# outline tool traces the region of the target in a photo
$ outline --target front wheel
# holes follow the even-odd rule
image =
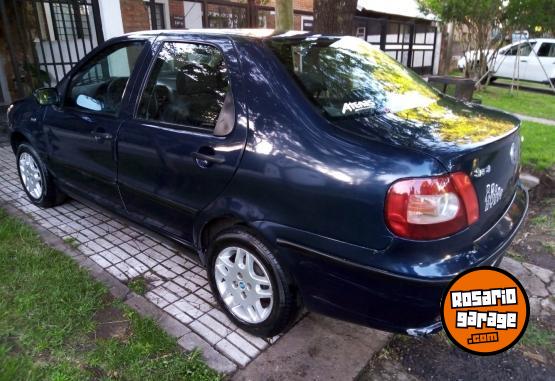
[[[34,204],[41,207],[50,207],[58,205],[64,201],[66,197],[57,187],[37,152],[31,145],[24,143],[18,147],[16,156],[17,160],[18,173],[22,186],[30,201]]]
[[[219,234],[210,245],[208,251],[208,275],[211,288],[220,305],[231,320],[241,328],[257,336],[264,337],[270,337],[282,332],[293,322],[298,309],[296,296],[293,290],[292,282],[282,268],[269,248],[251,232],[246,229],[238,228],[231,228]]]

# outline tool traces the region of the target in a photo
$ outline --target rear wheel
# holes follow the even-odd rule
[[[231,228],[219,234],[213,241],[208,250],[208,273],[211,288],[217,300],[228,316],[241,328],[257,336],[268,337],[278,334],[287,328],[295,318],[298,310],[296,296],[293,290],[291,281],[282,268],[269,248],[258,238],[248,230],[240,228]]]
[[[32,203],[38,206],[45,207],[51,207],[61,204],[66,198],[65,194],[59,190],[47,170],[39,155],[33,147],[27,143],[22,143],[17,150],[17,162],[18,172],[23,189]]]

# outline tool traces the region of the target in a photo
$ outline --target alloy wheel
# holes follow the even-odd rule
[[[43,190],[43,182],[41,173],[38,165],[36,161],[32,155],[24,151],[19,158],[19,166],[21,178],[24,186],[27,191],[34,199],[38,199],[42,196]]]
[[[258,258],[248,250],[238,247],[227,247],[218,254],[214,267],[216,283],[219,294],[230,312],[238,319],[247,323],[256,324],[263,322],[271,315],[274,299],[272,284],[267,270]]]

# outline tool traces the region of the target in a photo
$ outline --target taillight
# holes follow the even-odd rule
[[[385,214],[386,222],[391,231],[401,237],[419,240],[436,239],[450,235],[463,229],[478,220],[479,214],[478,200],[472,183],[468,175],[462,172],[452,174],[426,178],[403,179],[394,183],[390,188],[387,195],[385,206]]]

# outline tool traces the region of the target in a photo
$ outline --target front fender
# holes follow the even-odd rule
[[[42,126],[43,117],[45,108],[37,104],[33,97],[29,97],[22,100],[18,101],[11,105],[8,115],[8,124],[10,140],[14,154],[16,153],[17,145],[23,141],[28,141],[35,149],[39,154],[43,160],[47,160],[47,140],[45,132]]]

